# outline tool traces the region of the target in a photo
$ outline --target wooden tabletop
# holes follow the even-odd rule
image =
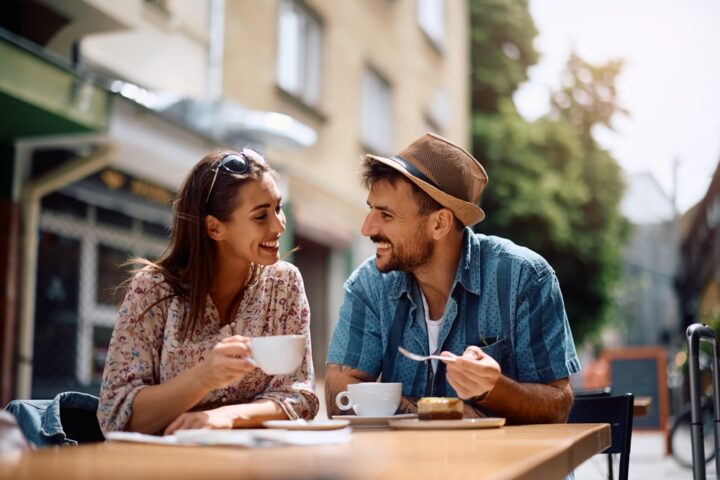
[[[351,444],[315,447],[282,447],[258,449],[246,449],[234,447],[172,446],[111,442],[74,447],[52,448],[25,453],[14,458],[0,456],[0,479],[120,479],[125,480],[170,478],[174,480],[206,478],[214,480],[227,479],[274,478],[398,479],[440,478],[445,479],[477,478],[490,479],[561,479],[573,469],[611,444],[609,424],[558,424],[518,426],[473,430],[434,430],[430,431],[354,430]]]
[[[635,396],[633,404],[633,412],[634,416],[645,416],[649,413],[652,402],[652,397],[646,396]]]

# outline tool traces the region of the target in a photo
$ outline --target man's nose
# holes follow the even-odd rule
[[[369,212],[366,216],[360,230],[362,235],[368,237],[377,233],[377,224],[373,218],[373,212]]]

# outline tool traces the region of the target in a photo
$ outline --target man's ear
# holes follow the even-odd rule
[[[224,237],[224,233],[225,231],[224,224],[215,217],[211,215],[207,215],[204,221],[206,232],[210,238],[216,241],[221,241]]]
[[[433,221],[431,222],[433,239],[439,240],[446,236],[454,227],[454,215],[448,208],[442,208],[432,213]]]

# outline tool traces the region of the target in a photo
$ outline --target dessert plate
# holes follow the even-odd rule
[[[345,415],[338,415],[332,416],[333,420],[344,420],[349,421],[352,426],[357,427],[384,427],[388,426],[388,422],[392,420],[408,420],[417,419],[417,414],[397,414],[399,415],[383,416],[367,416]]]
[[[331,420],[313,420],[309,421],[287,420],[268,420],[263,422],[263,425],[268,428],[274,429],[297,430],[335,430],[343,428],[350,424],[349,420],[337,419],[333,419]]]
[[[505,424],[505,418],[491,417],[485,417],[483,418],[468,418],[452,420],[433,420],[405,419],[393,419],[388,422],[391,428],[398,429],[432,430],[494,428],[500,427]]]

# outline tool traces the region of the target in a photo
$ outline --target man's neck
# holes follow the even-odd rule
[[[420,267],[413,272],[415,278],[428,304],[429,310],[429,318],[438,319],[442,317],[456,274],[461,254],[462,234],[458,240],[455,236],[437,244],[432,257],[426,264]]]

